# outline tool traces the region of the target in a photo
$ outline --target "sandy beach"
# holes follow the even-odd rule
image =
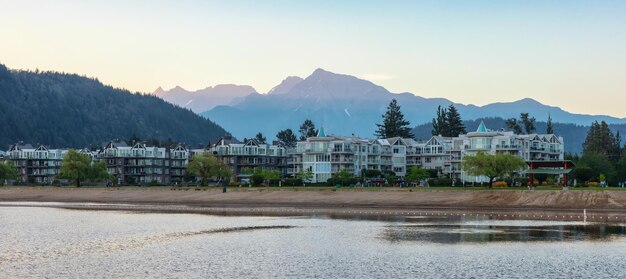
[[[368,190],[362,189],[337,190],[329,189],[324,190],[233,188],[226,193],[214,188],[205,189],[160,187],[154,188],[71,188],[45,187],[0,187],[0,206],[40,206],[70,209],[93,210],[115,210],[172,213],[191,213],[225,215],[304,216],[309,215],[322,215],[341,218],[361,218],[378,219],[414,216],[418,217],[469,216],[479,216],[497,219],[519,219],[617,222],[626,223],[626,191],[577,190],[561,191],[543,190],[539,191],[517,190],[409,190],[403,189]]]
[[[399,190],[362,190],[358,189],[348,190],[288,190],[244,188],[229,189],[228,193],[222,193],[220,189],[170,188],[166,187],[152,188],[69,188],[49,187],[0,187],[0,201],[68,202],[115,203],[150,204],[168,204],[229,207],[263,207],[348,208],[445,208],[492,209],[499,208],[539,209],[559,209],[564,210],[591,209],[617,211],[626,211],[626,191],[587,191],[583,190],[555,191],[501,190],[419,190],[415,191]]]

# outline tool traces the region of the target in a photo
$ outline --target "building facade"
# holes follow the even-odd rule
[[[22,142],[11,145],[6,153],[5,158],[13,163],[18,173],[17,182],[25,183],[44,184],[51,184],[55,178],[59,175],[61,163],[66,152],[66,150],[56,149],[50,149],[45,146],[41,145],[34,147],[30,144],[25,144]]]
[[[491,154],[506,153],[521,157],[528,162],[541,162],[562,161],[564,157],[564,138],[551,134],[516,135],[512,132],[502,130],[496,131],[490,130],[481,122],[476,131],[454,137],[434,136],[422,142],[407,138],[365,139],[354,136],[327,136],[322,127],[317,136],[298,142],[294,148],[288,148],[277,141],[269,145],[252,139],[242,143],[231,137],[224,137],[216,143],[203,148],[190,150],[181,145],[171,148],[153,146],[140,142],[129,145],[125,141],[112,140],[103,144],[99,151],[77,150],[88,155],[95,161],[100,160],[105,162],[108,172],[116,178],[118,184],[172,184],[185,181],[186,168],[190,160],[199,155],[211,155],[230,167],[234,179],[240,178],[244,169],[279,169],[281,178],[296,177],[301,173],[310,171],[313,175],[309,182],[325,182],[342,169],[362,178],[367,170],[376,170],[382,173],[392,173],[402,179],[412,167],[436,170],[439,177],[447,177],[462,182],[483,182],[486,178],[467,175],[460,166],[464,158],[482,152]],[[29,144],[19,143],[10,146],[4,157],[15,165],[19,174],[18,183],[50,184],[58,176],[63,158],[67,151],[63,149],[50,149],[42,145],[35,147]]]
[[[472,156],[479,152],[483,152],[491,154],[502,153],[509,153],[522,158],[526,161],[562,161],[564,157],[564,138],[551,134],[541,134],[517,135],[509,131],[490,131],[482,122],[476,131],[454,137],[433,136],[428,141],[420,142],[406,138],[372,139],[362,139],[354,137],[344,137],[319,135],[297,143],[297,147],[290,152],[288,175],[293,176],[308,169],[314,174],[310,182],[324,182],[342,169],[346,170],[357,176],[363,176],[363,170],[369,169],[378,170],[384,173],[391,171],[398,177],[403,178],[411,167],[417,167],[436,170],[439,176],[469,182],[480,182],[486,179],[482,177],[473,177],[466,174],[461,167],[461,163],[466,156]]]
[[[200,154],[210,155],[214,156],[223,163],[228,165],[235,179],[240,178],[244,169],[275,169],[279,171],[282,178],[287,175],[287,162],[288,157],[286,149],[282,144],[275,142],[271,144],[261,143],[254,139],[247,140],[246,142],[241,142],[231,137],[223,137],[215,144],[208,146],[204,149],[198,149],[192,150],[192,156]]]

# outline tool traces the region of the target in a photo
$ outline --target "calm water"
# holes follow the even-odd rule
[[[322,217],[244,217],[73,210],[50,208],[0,207],[0,277],[63,277],[98,278],[102,277],[231,278],[251,277],[256,278],[362,278],[366,277],[389,278],[626,278],[626,228],[623,224],[609,225],[569,222],[483,220],[475,218],[448,219],[444,218],[400,218],[384,221],[331,219]]]

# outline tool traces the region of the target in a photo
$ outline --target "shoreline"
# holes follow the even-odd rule
[[[342,218],[368,218],[379,219],[383,218],[452,217],[471,216],[498,219],[560,220],[567,221],[619,222],[626,223],[626,191],[579,190],[575,191],[481,190],[459,191],[433,190],[406,191],[390,190],[371,191],[291,190],[247,189],[243,190],[231,189],[226,193],[221,193],[221,189],[195,190],[172,190],[168,188],[137,188],[133,189],[115,188],[0,187],[0,208],[10,206],[52,207],[70,209],[93,210],[113,210],[170,213],[191,213],[234,216],[249,215],[276,216],[304,216],[321,215]]]
[[[552,209],[544,210],[509,208],[498,208],[497,210],[470,208],[417,208],[409,209],[386,207],[388,208],[326,207],[270,207],[266,206],[254,207],[235,206],[229,207],[222,207],[164,204],[75,203],[57,202],[0,202],[0,210],[4,207],[37,207],[73,210],[108,211],[120,211],[144,213],[177,214],[201,214],[221,216],[244,216],[307,217],[323,217],[339,219],[391,221],[417,219],[429,220],[446,218],[453,219],[464,219],[517,220],[551,221],[595,223],[613,223],[626,224],[626,212],[610,210],[582,210],[564,209],[556,210]]]

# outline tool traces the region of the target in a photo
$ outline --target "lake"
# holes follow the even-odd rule
[[[174,214],[62,209],[58,208],[6,206],[0,208],[0,278],[28,277],[135,278],[155,277],[164,278],[473,278],[626,278],[626,224],[558,221],[498,220],[480,217],[400,216],[377,219],[356,217],[336,219],[325,216],[275,217],[218,216],[195,214]]]

